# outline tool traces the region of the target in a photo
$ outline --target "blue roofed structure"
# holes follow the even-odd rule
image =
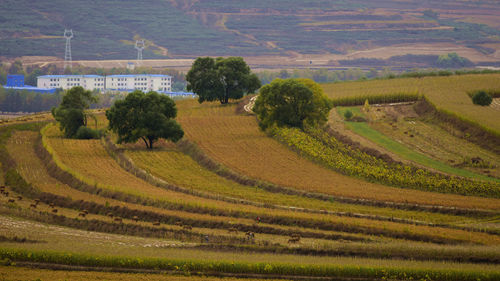
[[[5,86],[2,87],[9,90],[13,90],[26,91],[39,93],[46,94],[52,94],[56,92],[56,88],[40,88],[29,85],[25,85],[24,82],[24,75],[7,75],[7,82]]]

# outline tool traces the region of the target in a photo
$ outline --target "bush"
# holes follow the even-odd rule
[[[101,131],[89,128],[85,126],[80,126],[77,131],[74,137],[77,139],[98,139],[100,138],[102,134]]]
[[[484,91],[480,91],[473,95],[472,100],[474,104],[483,106],[487,106],[491,104],[492,102],[492,97],[489,95]]]
[[[353,117],[353,113],[349,110],[347,110],[344,114],[345,119],[348,120],[352,118]]]

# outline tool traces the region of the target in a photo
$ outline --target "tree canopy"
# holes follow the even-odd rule
[[[474,104],[483,106],[487,106],[491,104],[493,99],[492,96],[491,96],[484,91],[479,91],[472,96],[472,100]]]
[[[192,91],[198,95],[198,101],[201,103],[205,101],[214,101],[218,100],[222,104],[228,103],[230,99],[239,99],[244,95],[255,91],[260,88],[261,84],[257,76],[251,72],[249,67],[241,57],[236,57],[220,58],[215,59],[208,57],[204,57],[196,59],[186,76],[187,86],[187,91]]]
[[[311,126],[325,124],[328,114],[331,108],[331,104],[328,99],[324,94],[322,88],[316,83],[309,79],[275,79],[268,85],[261,88],[258,98],[256,100],[253,110],[257,115],[259,119],[261,128],[265,129],[275,124],[279,126],[289,126],[302,128],[307,124]]]
[[[85,90],[79,85],[68,90],[64,95],[61,104],[57,107],[52,108],[52,114],[54,117],[60,124],[61,129],[66,137],[74,137],[81,126],[87,126],[87,118],[91,115],[84,111],[89,108],[91,104],[97,102],[98,100],[97,96],[93,95],[91,91]]]
[[[137,90],[126,96],[125,100],[118,100],[110,109],[106,111],[106,116],[109,121],[109,128],[113,131],[118,134],[118,143],[126,142],[129,143],[134,143],[141,138],[148,149],[152,149],[154,142],[161,138],[175,142],[182,138],[184,133],[180,125],[174,119],[177,114],[177,109],[174,101],[167,96],[159,94],[153,91],[146,94],[141,91]]]

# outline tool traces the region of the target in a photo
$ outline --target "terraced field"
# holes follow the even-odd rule
[[[362,280],[497,280],[500,276],[500,199],[428,192],[382,185],[343,175],[321,162],[319,157],[309,157],[298,149],[294,149],[259,130],[254,116],[237,113],[237,104],[224,105],[186,100],[178,102],[179,118],[187,137],[178,145],[161,141],[154,150],[145,150],[141,144],[120,145],[112,143],[113,136],[99,140],[64,139],[56,124],[43,125],[26,120],[0,127],[0,183],[3,187],[0,198],[0,277],[6,279],[34,279],[42,277],[56,279],[134,279],[197,280],[219,280],[222,275],[225,280],[302,279],[356,278]],[[98,128],[106,127],[105,115],[98,115]]]
[[[466,197],[457,195],[432,193],[413,190],[404,190],[371,183],[342,175],[301,157],[297,154],[259,130],[255,116],[239,115],[235,113],[235,105],[220,106],[215,103],[198,105],[196,101],[183,101],[178,103],[179,109],[179,115],[178,119],[182,125],[188,138],[192,140],[212,158],[230,168],[242,174],[265,181],[280,185],[310,192],[319,192],[333,195],[382,201],[448,206],[464,208],[495,209],[500,209],[499,200],[495,199],[472,197]]]
[[[495,132],[500,133],[500,122],[498,122],[498,111],[494,106],[486,107],[475,106],[466,92],[483,89],[488,90],[500,90],[500,74],[483,74],[481,75],[456,75],[441,77],[403,78],[384,80],[375,80],[363,82],[353,82],[326,84],[322,85],[324,91],[329,97],[333,99],[349,97],[366,97],[380,95],[412,94],[415,93],[422,94],[440,110],[451,113],[464,119],[469,120]]]

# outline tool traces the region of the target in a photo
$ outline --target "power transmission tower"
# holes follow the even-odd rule
[[[65,29],[64,36],[66,39],[65,55],[64,68],[65,69],[69,67],[70,69],[72,68],[72,64],[71,45],[70,41],[72,37],[73,39],[73,34],[72,29]]]
[[[135,50],[136,48],[138,52],[137,59],[137,61],[142,61],[143,57],[142,56],[143,49],[145,48],[145,44],[144,40],[136,40],[135,46]]]

